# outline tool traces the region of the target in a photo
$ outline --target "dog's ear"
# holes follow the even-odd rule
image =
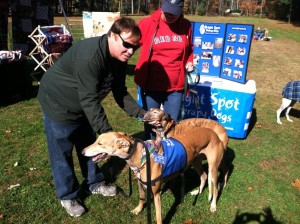
[[[130,145],[129,141],[125,140],[121,138],[119,138],[115,140],[115,146],[117,146],[117,148],[128,148]]]
[[[127,136],[126,137],[132,138],[132,136],[124,132],[119,132],[117,133],[123,136]]]
[[[172,120],[171,116],[169,115],[171,114],[165,113],[163,119],[164,120],[168,121]]]

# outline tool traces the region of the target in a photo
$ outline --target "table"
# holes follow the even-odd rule
[[[215,120],[224,126],[229,137],[238,138],[244,138],[246,137],[251,117],[256,93],[256,84],[254,80],[249,80],[244,84],[239,83],[217,77],[209,76],[202,76],[200,78],[200,82],[196,85],[190,83],[190,94],[184,99],[184,118],[206,118]],[[191,77],[195,79],[194,75]]]

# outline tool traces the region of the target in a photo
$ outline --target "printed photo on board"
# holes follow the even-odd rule
[[[231,76],[231,72],[232,70],[228,68],[224,68],[222,73],[223,73],[224,76],[226,76],[230,77]]]
[[[240,79],[242,76],[242,72],[240,71],[234,70],[234,74],[233,77],[237,79]]]
[[[213,43],[214,42],[203,42],[202,46],[203,47],[201,48],[206,50],[207,49],[212,50],[214,46]]]
[[[200,58],[199,54],[193,54],[193,62],[195,65],[199,64],[199,60]]]
[[[219,49],[223,47],[223,38],[216,38],[215,41],[215,48]]]
[[[239,59],[235,59],[235,67],[242,68],[244,67],[244,61]]]
[[[247,35],[241,34],[240,33],[238,42],[241,43],[247,43]]]
[[[220,67],[220,63],[221,57],[218,55],[214,55],[213,58],[213,66],[216,67]]]
[[[235,42],[236,40],[236,34],[232,34],[232,33],[228,35],[228,41],[231,42]]]
[[[207,62],[203,62],[202,65],[202,72],[204,73],[208,73],[209,71],[209,63]]]
[[[234,47],[232,46],[227,46],[226,51],[226,53],[230,54],[234,54]]]
[[[241,56],[245,55],[246,51],[246,48],[238,47],[237,50],[237,55],[241,55]]]
[[[233,59],[229,57],[226,57],[224,61],[224,64],[229,65],[229,66],[233,64],[232,63]]]
[[[212,52],[204,52],[206,51],[202,52],[201,57],[201,59],[211,59],[212,57]]]
[[[194,46],[196,47],[200,47],[202,42],[202,38],[200,37],[195,37],[194,42]]]

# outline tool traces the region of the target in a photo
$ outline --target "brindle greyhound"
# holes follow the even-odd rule
[[[202,127],[195,127],[177,135],[169,139],[162,140],[158,147],[152,139],[153,146],[155,146],[150,158],[150,169],[152,189],[152,193],[154,200],[156,215],[156,220],[158,224],[162,223],[161,204],[161,187],[162,183],[176,176],[185,170],[191,165],[199,172],[202,162],[199,156],[203,154],[207,157],[208,165],[208,182],[209,194],[208,199],[212,201],[210,207],[210,212],[215,212],[218,193],[217,183],[218,175],[218,168],[223,158],[224,148],[223,144],[215,132],[210,129]],[[108,132],[100,135],[95,143],[85,148],[82,153],[86,156],[92,157],[95,162],[107,156],[116,156],[125,160],[130,167],[135,173],[139,180],[139,186],[140,198],[138,206],[131,212],[137,215],[141,211],[145,202],[145,188],[147,188],[147,167],[143,159],[145,152],[144,142],[138,141],[125,133],[117,132]],[[168,172],[168,167],[175,167],[173,163],[179,165],[179,169]],[[180,156],[176,155],[172,158],[171,153],[183,152]],[[175,148],[168,150],[166,145],[175,145]]]
[[[171,137],[181,135],[188,131],[192,130],[196,127],[202,127],[207,128],[212,130],[216,133],[223,144],[224,152],[227,148],[229,139],[226,130],[222,125],[217,122],[213,120],[201,118],[196,118],[182,119],[179,123],[175,123],[171,116],[162,110],[158,108],[152,108],[143,116],[143,121],[153,127],[154,132],[156,132],[156,141],[159,143],[164,137],[169,138]],[[207,175],[204,170],[202,165],[199,167],[200,183],[201,181],[200,188],[190,193],[194,195],[201,193],[204,187],[205,183],[207,179]],[[221,162],[221,167],[223,172],[224,178],[223,187],[225,187],[227,183],[228,173],[228,168],[226,164],[224,158]],[[204,157],[200,156],[199,160],[204,159]]]

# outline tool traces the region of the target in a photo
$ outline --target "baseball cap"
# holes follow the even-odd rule
[[[166,12],[174,15],[178,15],[182,14],[184,4],[184,0],[162,0],[162,4],[161,8],[163,12]]]

